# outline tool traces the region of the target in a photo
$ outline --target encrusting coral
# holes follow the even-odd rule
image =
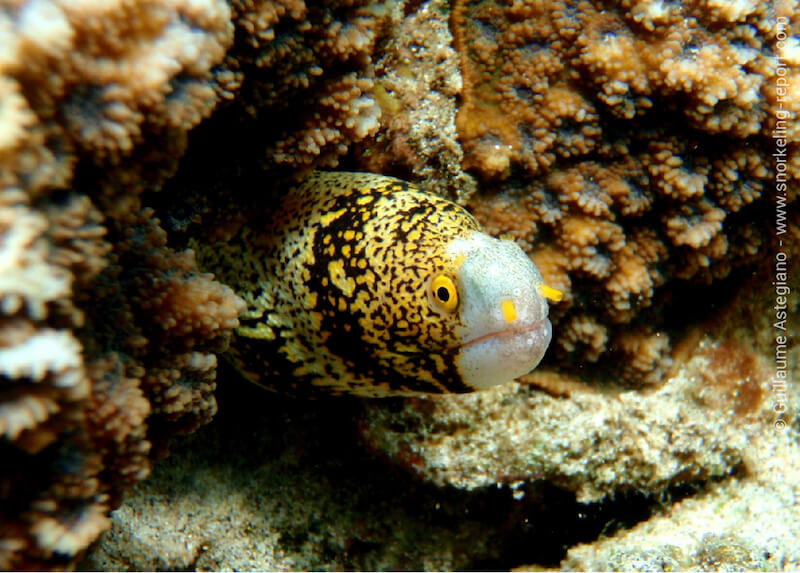
[[[473,198],[472,208],[493,233],[510,233],[528,250],[550,285],[565,291],[564,301],[554,309],[554,354],[559,365],[569,367],[577,360],[620,365],[607,370],[619,381],[659,381],[669,363],[670,344],[659,314],[679,280],[707,283],[728,276],[731,270],[754,261],[772,244],[774,222],[766,215],[775,174],[773,133],[785,139],[789,158],[798,156],[800,138],[795,127],[800,101],[790,90],[800,82],[800,66],[795,36],[800,25],[796,2],[763,3],[742,2],[731,5],[700,0],[666,4],[657,0],[627,1],[614,4],[574,0],[504,2],[456,0],[450,23],[465,82],[456,123],[465,154],[464,166],[482,178],[490,192]],[[788,204],[796,200],[800,183],[800,164],[787,161]]]
[[[433,0],[419,5],[412,2],[390,4],[389,25],[392,32],[382,44],[375,66],[376,79],[373,94],[381,109],[381,127],[377,134],[361,143],[354,154],[360,169],[376,173],[390,173],[417,184],[430,191],[464,203],[476,190],[476,181],[462,169],[463,154],[455,127],[456,97],[462,88],[458,57],[453,48],[445,14],[449,4],[443,0]]]

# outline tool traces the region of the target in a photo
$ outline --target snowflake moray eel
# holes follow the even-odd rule
[[[200,264],[237,292],[247,305],[228,351],[239,372],[256,383],[287,394],[308,395],[323,387],[327,392],[374,396],[410,395],[472,392],[510,381],[537,367],[552,337],[546,297],[558,301],[561,293],[545,285],[540,272],[516,243],[490,237],[464,208],[398,179],[365,173],[316,172],[284,196],[279,208],[239,229],[228,240],[209,246],[195,246]]]

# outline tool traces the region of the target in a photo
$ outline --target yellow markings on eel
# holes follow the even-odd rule
[[[502,301],[502,311],[506,322],[511,323],[515,321],[517,317],[515,304],[512,300],[508,299]]]
[[[541,293],[546,299],[551,300],[555,302],[560,302],[563,298],[563,294],[561,291],[542,283],[539,288]]]
[[[471,392],[509,381],[534,369],[551,341],[547,299],[559,300],[562,293],[545,285],[530,258],[512,241],[495,239],[482,232],[476,220],[464,208],[398,179],[363,173],[315,173],[300,185],[287,192],[277,210],[253,215],[241,232],[220,244],[196,246],[199,263],[235,290],[248,303],[231,344],[230,357],[241,373],[258,384],[286,393],[306,395],[319,391],[375,396]]]
[[[328,268],[330,279],[333,285],[337,287],[348,297],[352,296],[355,289],[355,281],[350,277],[346,276],[343,262],[340,260],[329,261]]]
[[[347,211],[344,208],[334,212],[330,212],[320,216],[319,223],[324,227],[329,226],[331,222],[335,220]]]

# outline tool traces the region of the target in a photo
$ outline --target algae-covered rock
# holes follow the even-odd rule
[[[617,535],[571,548],[561,566],[570,570],[639,570],[658,571],[681,570],[710,571],[773,570],[796,570],[800,565],[800,508],[796,502],[800,497],[800,449],[794,436],[767,431],[753,439],[747,450],[747,475],[716,484],[703,493],[675,504],[651,519]]]
[[[627,487],[655,492],[671,483],[727,474],[740,464],[750,436],[759,428],[767,404],[759,403],[747,417],[736,416],[734,409],[709,407],[705,395],[709,379],[703,375],[714,347],[709,341],[700,346],[701,351],[662,386],[650,391],[603,392],[590,390],[576,391],[567,397],[553,397],[532,386],[511,383],[479,394],[407,401],[398,412],[377,402],[368,404],[363,433],[369,446],[433,483],[470,489],[502,483],[507,484],[533,479],[546,479],[576,493],[580,501],[594,501]],[[751,383],[765,385],[765,377]]]

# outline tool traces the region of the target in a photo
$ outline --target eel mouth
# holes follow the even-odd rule
[[[529,324],[488,333],[472,339],[459,345],[453,346],[450,350],[462,349],[485,341],[499,338],[512,337],[519,335],[523,335],[531,332],[540,330],[550,320],[546,317],[539,321]]]

